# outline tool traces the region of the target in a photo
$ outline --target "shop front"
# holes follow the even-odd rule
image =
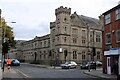
[[[120,53],[120,48],[112,48],[108,51],[104,51],[104,55],[106,59],[104,60],[106,60],[104,64],[102,64],[106,66],[104,67],[103,67],[105,71],[106,74],[114,74],[113,71],[113,66],[117,61],[119,65],[120,64],[120,60],[119,62],[120,56],[119,57]],[[120,72],[120,71],[119,70],[119,72]]]

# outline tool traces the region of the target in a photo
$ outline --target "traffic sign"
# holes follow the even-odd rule
[[[91,55],[91,51],[87,51],[87,55]]]

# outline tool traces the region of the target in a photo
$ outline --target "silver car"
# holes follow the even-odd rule
[[[72,68],[76,68],[77,65],[76,62],[72,61],[69,61],[65,62],[65,63],[60,65],[62,69],[64,69],[68,68],[68,69]]]

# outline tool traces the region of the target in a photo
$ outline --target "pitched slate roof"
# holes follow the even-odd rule
[[[85,22],[83,23],[89,24],[91,26],[99,26],[100,24],[98,19],[93,18],[81,15],[79,15],[79,18],[83,19],[81,20]]]
[[[93,18],[82,15],[77,15],[76,12],[75,13],[71,15],[71,19],[72,25],[83,26],[84,26],[88,25],[92,27],[97,27],[95,28],[100,27],[100,23],[98,19]]]

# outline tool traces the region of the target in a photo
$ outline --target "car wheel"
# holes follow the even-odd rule
[[[69,65],[68,69],[72,68],[70,67]]]
[[[76,65],[74,68],[76,69]]]
[[[64,69],[62,66],[61,69]]]

